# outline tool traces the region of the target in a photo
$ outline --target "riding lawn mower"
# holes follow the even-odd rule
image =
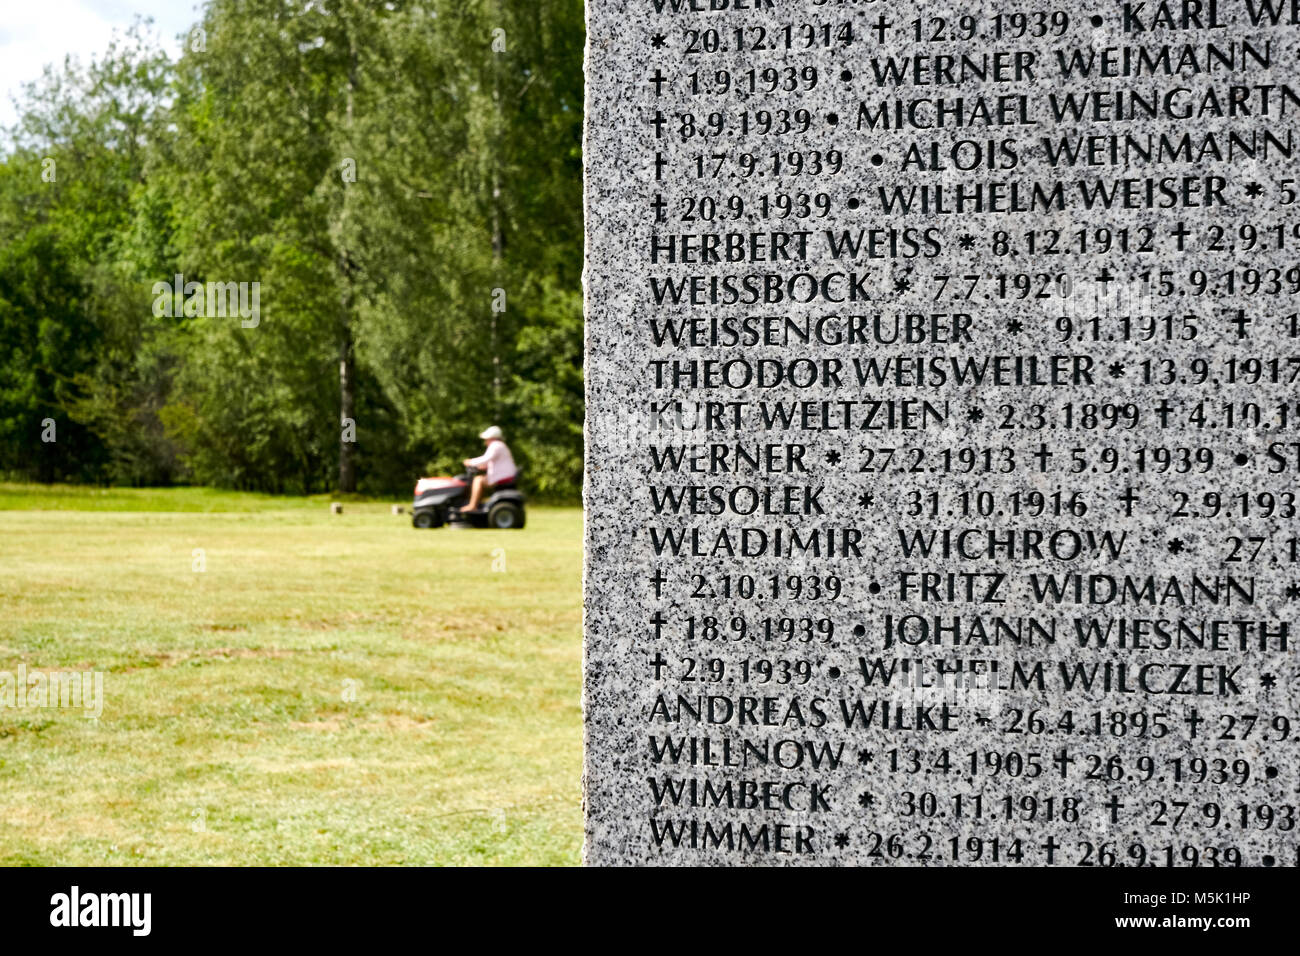
[[[458,476],[421,478],[415,486],[412,525],[421,529],[436,528],[450,524],[475,528],[520,529],[525,525],[525,497],[515,486],[515,479],[511,478],[494,487],[487,498],[472,512],[460,511],[469,502],[474,471],[470,470]]]

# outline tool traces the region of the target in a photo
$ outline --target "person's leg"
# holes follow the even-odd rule
[[[485,475],[479,474],[473,477],[472,482],[470,499],[468,503],[462,510],[467,511],[472,511],[477,508],[482,497],[484,487],[486,480]]]

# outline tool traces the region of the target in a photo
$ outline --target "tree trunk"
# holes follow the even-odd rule
[[[501,218],[500,155],[502,147],[502,121],[500,91],[500,59],[502,54],[498,53],[493,56],[493,86],[494,140],[492,154],[491,193],[491,235],[494,280],[500,283],[504,241]],[[497,326],[498,316],[494,301],[490,308],[492,361],[493,369],[493,422],[499,421],[501,414],[501,385],[502,371]]]
[[[355,453],[352,430],[346,426],[355,419],[355,365],[354,346],[350,323],[345,321],[341,331],[339,371],[341,401],[340,406],[340,433],[338,487],[341,492],[356,492]]]
[[[352,324],[355,301],[354,286],[357,269],[348,250],[351,200],[348,183],[343,182],[338,234],[339,249],[338,271],[342,289],[340,307],[339,372],[340,392],[340,431],[338,481],[339,492],[356,492],[355,450],[354,446],[355,398],[356,374],[354,342]],[[354,28],[348,28],[349,65],[346,91],[344,143],[349,154],[354,155],[354,101],[358,80],[358,54]]]

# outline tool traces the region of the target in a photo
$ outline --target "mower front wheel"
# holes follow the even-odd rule
[[[418,511],[413,515],[412,523],[415,528],[422,529],[429,529],[438,527],[443,523],[439,520],[439,516],[435,510]]]

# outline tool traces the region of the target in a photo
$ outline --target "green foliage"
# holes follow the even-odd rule
[[[0,340],[6,345],[0,355],[0,452],[6,471],[31,474],[48,481],[64,478],[82,478],[104,453],[91,439],[64,419],[60,435],[60,405],[57,394],[63,375],[91,366],[98,332],[80,307],[85,293],[71,263],[49,229],[38,227],[0,247]],[[78,451],[79,469],[68,468],[53,452],[70,446]],[[42,432],[52,424],[55,442],[43,441]]]
[[[0,468],[12,474],[46,480],[111,480],[130,484],[171,481],[176,471],[175,450],[163,434],[157,413],[168,384],[170,360],[156,348],[151,316],[135,268],[134,206],[142,191],[151,133],[157,127],[168,74],[165,57],[149,48],[138,30],[113,44],[102,59],[84,68],[72,62],[27,87],[24,111],[0,165],[0,344]],[[54,441],[47,441],[46,420],[54,421]]]
[[[250,490],[309,493],[347,485],[351,469],[363,493],[406,491],[417,473],[447,469],[478,448],[476,433],[491,422],[505,428],[530,490],[555,499],[575,499],[580,489],[582,398],[581,232],[582,6],[578,0],[423,0],[209,0],[202,13],[204,45],[170,64],[135,32],[89,67],[67,66],[29,89],[22,120],[0,158],[0,340],[16,348],[0,361],[0,445],[5,469],[29,478],[79,477],[137,484],[189,481]],[[180,274],[186,282],[259,283],[261,319],[251,328],[228,316],[155,315],[153,286]],[[47,414],[69,423],[53,451],[40,443],[39,422]],[[340,418],[355,419],[356,444],[340,443]],[[42,182],[39,170],[46,157],[57,161],[58,181]]]

